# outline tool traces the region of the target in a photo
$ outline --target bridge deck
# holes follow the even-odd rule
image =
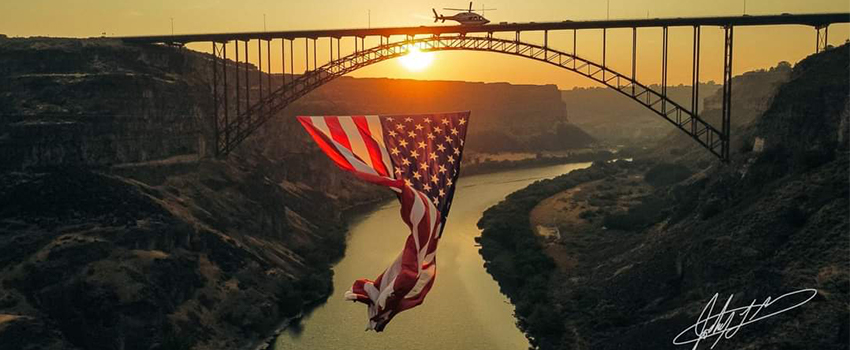
[[[223,42],[236,40],[284,38],[289,39],[304,38],[388,36],[398,35],[445,34],[470,33],[486,33],[530,31],[587,29],[700,26],[745,26],[790,25],[820,26],[838,23],[850,23],[850,13],[829,13],[827,14],[792,14],[747,16],[667,18],[578,21],[513,23],[490,24],[481,26],[462,26],[458,25],[440,26],[398,27],[376,28],[311,30],[255,32],[192,34],[177,35],[141,36],[119,37],[126,42],[143,43],[160,43]]]

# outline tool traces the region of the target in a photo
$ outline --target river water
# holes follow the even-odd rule
[[[578,163],[539,168],[518,170],[460,178],[446,227],[437,252],[437,274],[435,284],[422,305],[398,314],[382,333],[366,332],[367,316],[366,306],[343,300],[343,294],[357,278],[376,278],[397,256],[409,232],[400,217],[398,203],[394,200],[352,221],[345,257],[334,268],[334,291],[325,304],[319,306],[297,324],[290,327],[277,338],[274,350],[301,349],[305,350],[342,349],[438,349],[445,350],[462,349],[515,350],[528,348],[528,341],[515,325],[514,308],[500,291],[496,282],[485,270],[473,238],[481,234],[476,225],[484,210],[504,199],[506,195],[525,187],[536,180],[550,178],[578,169],[588,167],[591,163]]]

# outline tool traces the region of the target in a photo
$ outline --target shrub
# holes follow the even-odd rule
[[[693,174],[688,168],[680,164],[666,163],[661,163],[651,168],[646,174],[644,178],[646,182],[655,187],[660,187],[672,185],[688,178]]]
[[[706,220],[716,215],[722,211],[722,206],[720,201],[714,200],[706,203],[702,208],[700,213],[700,217],[702,220]]]
[[[596,211],[592,210],[583,210],[579,215],[580,218],[586,220],[591,221],[589,220],[596,216]]]
[[[639,230],[654,224],[658,222],[666,216],[666,203],[662,198],[652,195],[642,198],[640,203],[628,209],[628,211],[621,211],[605,215],[603,219],[603,224],[606,228],[626,231]]]
[[[807,221],[807,214],[797,207],[789,207],[784,210],[782,217],[786,223],[793,227],[798,228],[803,226]]]

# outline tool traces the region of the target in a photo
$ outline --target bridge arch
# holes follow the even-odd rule
[[[666,96],[633,79],[610,68],[579,56],[552,48],[520,41],[500,39],[492,36],[470,36],[460,34],[448,36],[435,35],[419,38],[411,38],[396,42],[389,42],[335,59],[316,69],[307,72],[273,91],[238,114],[235,119],[227,122],[225,128],[217,133],[217,150],[219,154],[227,154],[270,118],[301,97],[336,78],[370,65],[406,55],[410,47],[416,46],[421,52],[451,51],[468,51],[491,52],[527,58],[571,71],[609,87],[641,104],[669,122],[688,135],[709,151],[722,159],[724,147],[728,147],[728,136],[695,114]]]

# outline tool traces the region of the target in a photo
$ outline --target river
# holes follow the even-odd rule
[[[409,232],[399,216],[399,204],[394,200],[352,221],[345,257],[334,267],[334,291],[325,304],[319,306],[301,320],[299,324],[291,326],[276,339],[274,350],[371,349],[426,349],[430,350],[477,349],[509,350],[526,349],[530,346],[524,335],[515,325],[514,308],[500,291],[496,282],[485,270],[473,238],[481,234],[476,225],[484,210],[502,200],[505,196],[522,188],[539,179],[551,178],[577,169],[589,167],[591,163],[578,163],[539,168],[526,169],[460,178],[446,228],[437,253],[437,275],[435,284],[422,305],[398,314],[382,333],[365,332],[367,317],[366,306],[343,300],[343,294],[357,278],[375,278],[398,254]]]

